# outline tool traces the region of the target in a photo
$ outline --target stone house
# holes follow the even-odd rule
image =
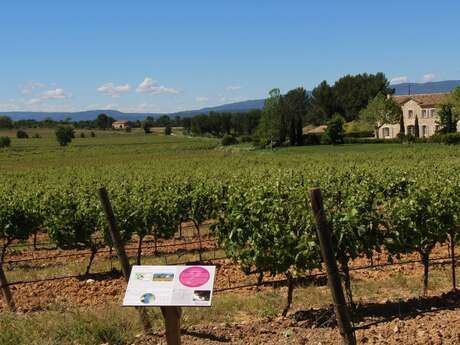
[[[415,135],[415,118],[418,118],[420,137],[429,137],[436,133],[438,120],[437,111],[437,107],[448,94],[446,93],[434,93],[432,94],[421,94],[397,96],[392,96],[395,101],[401,106],[403,113],[405,133]],[[396,138],[400,131],[400,125],[399,122],[395,124],[384,124],[379,128],[378,138]]]
[[[130,128],[130,124],[129,121],[125,120],[118,120],[112,123],[112,128],[117,129],[123,129]]]

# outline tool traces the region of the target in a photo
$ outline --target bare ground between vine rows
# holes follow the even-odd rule
[[[276,345],[300,344],[331,345],[341,344],[340,336],[337,328],[311,328],[307,323],[279,317],[274,319],[253,320],[237,323],[193,326],[183,330],[182,341],[183,345],[253,344]],[[370,344],[389,345],[414,344],[447,345],[460,344],[460,309],[440,311],[405,319],[398,319],[372,326],[368,329],[357,331],[356,335],[358,344]],[[158,334],[150,337],[140,337],[134,345],[141,345],[166,344],[164,334]]]

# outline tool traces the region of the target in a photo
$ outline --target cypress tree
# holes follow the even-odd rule
[[[414,129],[414,133],[416,138],[419,138],[420,136],[420,131],[418,119],[418,118],[417,114],[415,118]]]
[[[400,129],[399,136],[401,137],[405,135],[405,131],[404,118],[402,114],[401,113],[400,119],[399,126],[400,124]]]

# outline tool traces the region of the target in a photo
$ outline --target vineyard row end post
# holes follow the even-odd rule
[[[118,257],[121,267],[123,275],[126,281],[129,280],[131,268],[129,262],[128,258],[123,245],[120,234],[118,229],[113,211],[108,195],[107,190],[103,187],[99,189],[99,195],[102,206],[107,219],[110,235]],[[135,307],[138,311],[141,322],[145,333],[148,334],[152,332],[152,327],[147,314],[145,310],[139,307]]]
[[[315,219],[317,232],[320,244],[322,257],[327,269],[328,284],[333,298],[334,308],[341,336],[345,345],[356,345],[356,340],[350,317],[349,311],[346,304],[344,294],[343,292],[336,260],[333,248],[331,233],[326,219],[321,192],[320,188],[314,188],[309,191],[312,209]]]
[[[2,263],[0,263],[0,286],[5,303],[11,312],[15,312],[16,308],[14,300],[10,290],[6,276],[3,269]]]

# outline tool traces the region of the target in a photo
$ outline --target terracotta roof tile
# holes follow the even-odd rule
[[[441,103],[443,100],[448,94],[446,93],[434,93],[430,94],[420,94],[408,95],[396,96],[392,96],[395,101],[399,104],[402,105],[408,101],[413,100],[418,103],[421,107],[432,107],[437,105]]]

